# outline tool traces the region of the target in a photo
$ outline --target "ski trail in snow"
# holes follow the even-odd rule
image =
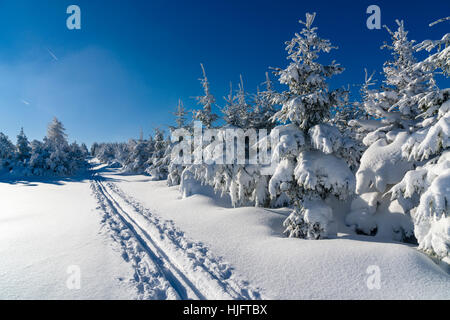
[[[167,280],[159,266],[152,260],[142,244],[133,234],[133,232],[117,210],[115,206],[103,192],[100,184],[96,181],[91,181],[91,188],[100,206],[99,207],[103,212],[103,218],[102,222],[109,230],[113,239],[120,244],[122,251],[122,258],[133,265],[134,271],[134,276],[132,280],[136,285],[139,299],[156,300],[170,300],[181,299],[181,297]]]
[[[139,202],[126,194],[115,184],[111,182],[103,182],[100,177],[96,174],[92,183],[93,192],[105,214],[104,222],[109,225],[115,240],[121,244],[124,251],[124,257],[131,257],[133,264],[139,277],[135,278],[141,298],[148,299],[262,299],[261,293],[252,287],[245,281],[238,279],[230,266],[211,254],[207,248],[200,243],[194,242],[186,238],[183,232],[177,230],[172,221],[165,221],[155,216]]]

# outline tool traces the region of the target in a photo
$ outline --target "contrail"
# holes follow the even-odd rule
[[[22,99],[21,102],[26,105],[30,105],[31,104],[27,101]]]
[[[48,53],[52,56],[55,61],[58,61],[58,59],[54,53],[48,48],[47,49]]]

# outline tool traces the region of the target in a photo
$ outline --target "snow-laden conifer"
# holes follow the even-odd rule
[[[286,69],[275,69],[281,83],[288,86],[287,90],[273,96],[273,102],[283,107],[274,116],[274,120],[282,122],[291,122],[288,125],[274,128],[279,132],[280,139],[278,144],[271,148],[280,161],[269,183],[269,191],[273,201],[279,205],[293,203],[294,210],[284,223],[288,236],[317,239],[333,236],[336,232],[332,210],[325,201],[331,197],[346,199],[354,190],[354,176],[345,161],[337,156],[340,149],[346,146],[339,131],[327,122],[330,116],[330,109],[334,106],[343,106],[347,100],[347,93],[343,89],[332,90],[328,88],[327,79],[342,72],[343,68],[334,62],[326,66],[318,63],[320,53],[328,53],[334,48],[329,40],[321,39],[317,34],[317,28],[312,26],[316,14],[306,14],[306,21],[299,21],[305,26],[292,40],[287,42],[288,58],[291,62]]]
[[[421,112],[418,123],[413,127],[413,132],[401,148],[403,156],[406,160],[420,164],[417,168],[408,172],[400,182],[391,189],[392,200],[405,201],[410,204],[410,213],[414,223],[414,232],[419,244],[419,248],[440,258],[450,264],[450,154],[450,88],[440,89],[436,86],[425,90],[415,98],[418,102],[418,107]],[[430,52],[429,57],[413,65],[411,69],[429,72],[440,72],[448,77],[450,68],[450,34],[446,34],[441,40],[436,41],[426,40],[416,46],[416,50],[426,50]]]
[[[194,119],[202,122],[203,125],[207,128],[212,128],[214,123],[219,117],[212,111],[212,107],[215,105],[216,101],[210,90],[210,84],[205,71],[203,64],[201,64],[203,76],[200,80],[202,87],[204,91],[204,95],[196,97],[196,99],[201,107],[201,109],[194,111]]]

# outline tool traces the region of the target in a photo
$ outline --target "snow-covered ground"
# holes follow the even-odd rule
[[[112,298],[139,299],[311,299],[396,299],[400,298],[427,299],[450,299],[450,276],[428,258],[413,247],[370,237],[354,235],[341,225],[338,238],[316,241],[287,238],[282,235],[282,224],[288,212],[282,209],[232,208],[228,199],[219,199],[206,188],[201,193],[182,200],[177,187],[167,187],[165,181],[153,182],[146,176],[121,175],[117,169],[98,166],[95,175],[69,181],[45,181],[26,183],[0,183],[0,299],[40,298],[45,299],[108,299]],[[81,273],[81,285],[79,290],[69,289],[66,282],[72,277],[70,266],[78,266]]]
[[[101,218],[96,209],[97,204],[91,193],[89,180],[80,179],[79,181],[53,181],[0,183],[0,299],[123,299],[136,297],[136,288],[128,281],[133,275],[133,269],[121,258],[120,253],[111,242],[108,234],[102,231]],[[80,290],[68,289],[67,282],[71,283],[71,276],[75,275],[80,271]]]

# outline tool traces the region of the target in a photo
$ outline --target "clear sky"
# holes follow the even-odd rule
[[[200,62],[204,63],[218,104],[222,106],[231,80],[237,84],[242,73],[247,91],[252,91],[262,82],[268,67],[285,67],[287,63],[283,44],[302,28],[297,21],[304,18],[305,12],[317,12],[316,24],[321,37],[330,39],[339,48],[323,58],[325,63],[334,59],[345,67],[346,71],[331,82],[332,87],[350,84],[353,91],[359,91],[355,85],[363,81],[365,67],[379,72],[389,52],[379,50],[382,43],[390,38],[385,30],[369,30],[366,26],[366,8],[372,4],[380,5],[382,24],[395,28],[395,18],[404,19],[412,40],[437,39],[450,30],[450,23],[442,23],[429,28],[428,23],[450,15],[450,2],[442,0],[412,1],[318,0],[312,1],[258,0],[128,0],[0,0],[0,130],[14,140],[22,125],[30,139],[43,139],[47,124],[55,115],[65,124],[70,140],[89,143],[96,141],[125,141],[132,137],[138,137],[140,128],[148,135],[155,128],[174,124],[170,112],[175,108],[178,98],[182,98],[186,108],[191,109],[197,107],[192,97],[202,93],[198,79],[201,75]],[[68,30],[66,26],[66,8],[74,3],[81,8],[81,30]],[[449,86],[449,81],[444,79],[443,84]]]

